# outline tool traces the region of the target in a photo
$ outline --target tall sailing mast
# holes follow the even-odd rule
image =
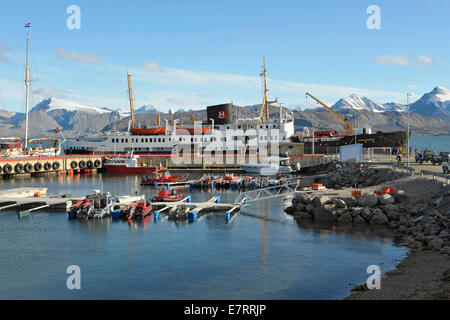
[[[28,64],[29,56],[28,52],[29,50],[29,32],[27,32],[27,41],[26,62],[26,73],[25,77],[26,91],[26,100],[25,121],[25,138],[24,145],[26,151],[28,148],[28,119],[29,103],[30,89],[29,68],[29,62]]]
[[[135,128],[135,123],[134,108],[134,104],[133,91],[131,83],[131,76],[128,72],[128,68],[127,71],[128,88],[129,98],[129,99],[131,115],[131,119],[132,123],[130,127]]]
[[[278,98],[277,98],[273,101],[268,101],[267,77],[267,71],[265,61],[265,57],[263,54],[263,70],[260,74],[260,76],[263,76],[264,82],[264,93],[263,100],[259,117],[259,121],[262,122],[269,119],[269,105],[273,103],[277,103],[278,102]],[[264,115],[263,115],[265,112],[265,118]]]

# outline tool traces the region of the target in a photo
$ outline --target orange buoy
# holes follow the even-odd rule
[[[34,195],[34,197],[41,197],[41,196],[40,192],[35,192]]]

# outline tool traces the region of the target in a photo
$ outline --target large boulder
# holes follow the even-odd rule
[[[359,215],[355,217],[354,218],[354,223],[358,224],[362,224],[366,223],[366,220],[360,216]]]
[[[312,215],[309,213],[305,211],[299,211],[301,212],[296,212],[294,213],[294,217],[300,220],[312,219]]]
[[[329,207],[332,205],[325,205],[322,207],[314,208],[313,211],[313,216],[315,220],[322,221],[335,221],[337,220],[337,216],[336,212],[335,207]]]
[[[357,202],[360,206],[365,207],[373,208],[374,206],[378,204],[378,200],[379,201],[377,196],[373,194],[365,194],[362,196],[357,198]]]
[[[336,205],[337,208],[346,208],[346,202],[342,199],[338,198],[334,198],[332,202]]]
[[[330,203],[330,198],[326,196],[322,195],[320,196],[318,196],[314,197],[313,201],[312,201],[315,207],[318,208],[324,206],[325,204]]]
[[[353,221],[352,217],[349,212],[344,212],[337,220],[338,223],[352,223]]]
[[[387,204],[391,204],[395,203],[395,198],[392,196],[388,194],[384,194],[378,197],[379,201],[379,202],[384,205]]]
[[[362,207],[354,207],[349,210],[351,210],[350,213],[353,218],[360,215],[362,212],[364,208]]]
[[[372,210],[371,212],[370,208],[366,207],[364,208],[363,208],[360,214],[360,216],[366,220],[368,222],[369,222],[372,216]]]
[[[442,247],[444,244],[444,243],[443,239],[439,238],[436,238],[429,241],[428,242],[428,248],[432,250],[439,251]]]
[[[296,211],[295,207],[291,206],[286,208],[285,207],[285,212],[288,214],[292,214]]]
[[[388,219],[382,212],[377,210],[378,211],[375,211],[370,220],[370,224],[374,224],[379,225],[386,224],[388,223]]]

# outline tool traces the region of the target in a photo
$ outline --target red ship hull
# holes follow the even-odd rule
[[[105,164],[105,167],[108,172],[120,174],[151,174],[157,171],[159,169],[156,167],[129,167],[125,165],[111,165]]]

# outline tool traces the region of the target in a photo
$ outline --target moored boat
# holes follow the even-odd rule
[[[167,172],[163,175],[159,174],[155,172],[152,177],[146,177],[142,180],[141,185],[153,185],[156,183],[171,183],[182,182],[186,182],[186,179],[184,179],[180,176],[173,176],[168,172]]]
[[[109,172],[117,174],[151,174],[157,172],[160,168],[153,166],[151,166],[141,163],[139,155],[129,155],[131,156],[116,157],[112,158],[108,158],[104,163],[105,168]]]
[[[72,205],[68,211],[67,210],[68,219],[70,219],[85,218],[91,215],[94,210],[94,206],[89,199],[86,198]]]
[[[156,195],[155,196],[152,200],[152,202],[174,202],[179,201],[183,199],[183,195],[179,193],[176,192],[173,188],[170,194],[168,190],[163,190]]]

